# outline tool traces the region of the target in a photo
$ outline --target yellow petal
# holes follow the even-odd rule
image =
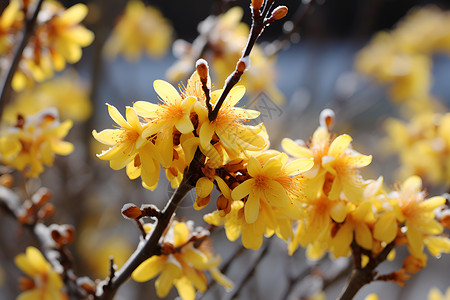
[[[256,158],[252,157],[250,157],[247,164],[247,170],[250,176],[255,177],[259,175],[262,171],[262,168],[260,163]]]
[[[379,218],[377,222],[374,227],[374,231],[373,234],[374,238],[380,241],[382,241],[386,243],[389,243],[393,241],[397,235],[397,224],[395,216],[396,215],[392,212],[384,212]]]
[[[286,174],[291,175],[297,175],[301,173],[305,172],[311,169],[314,165],[314,161],[312,159],[308,159],[304,158],[306,159],[298,159],[293,161],[285,166],[285,170]]]
[[[175,122],[175,127],[183,134],[187,134],[193,131],[194,129],[194,125],[193,127],[192,123],[190,119],[190,116],[186,114],[180,119]]]
[[[187,223],[181,222],[179,222],[174,225],[174,246],[177,247],[184,244],[188,239],[189,237],[189,229],[186,224]]]
[[[232,107],[239,102],[244,95],[245,93],[245,86],[240,85],[242,86],[237,86],[233,87],[227,97],[224,102],[224,105],[227,105]]]
[[[290,202],[289,198],[284,188],[279,182],[272,180],[268,180],[266,184],[266,188],[262,192],[267,203],[275,207],[283,207],[287,206]]]
[[[183,252],[183,258],[192,264],[193,267],[199,270],[201,270],[205,269],[208,259],[206,255],[201,251],[191,246],[189,247],[184,247]]]
[[[157,110],[158,112],[159,105],[145,101],[138,101],[133,104],[133,107],[138,115],[143,117],[152,119],[158,117]]]
[[[225,198],[230,199],[232,199],[231,192],[230,188],[228,186],[222,178],[216,175],[214,178],[216,181],[218,185],[220,190],[225,197]]]
[[[245,219],[248,224],[254,223],[257,219],[259,214],[260,204],[260,195],[259,193],[251,192],[249,195],[244,207],[244,209]]]
[[[144,282],[149,280],[153,278],[159,274],[163,269],[164,268],[166,263],[166,259],[164,257],[160,256],[152,256],[137,267],[133,272],[131,277],[136,281],[139,282]]]
[[[359,154],[361,155],[352,156],[348,156],[345,158],[348,166],[356,167],[361,168],[359,167],[364,167],[370,164],[372,160],[372,156],[371,155],[367,155]]]
[[[254,179],[248,179],[239,185],[235,187],[231,193],[231,195],[232,199],[236,201],[239,200],[243,199],[243,198],[251,193],[252,193],[252,189],[254,181]]]
[[[222,274],[218,268],[210,268],[209,271],[216,282],[217,282],[223,286],[224,286],[227,291],[231,291],[233,288],[233,282],[229,279],[223,274]]]
[[[65,10],[64,14],[59,17],[58,20],[61,23],[70,24],[74,24],[79,23],[87,16],[88,10],[87,6],[83,4],[79,3],[78,3]]]
[[[106,103],[106,104],[108,107],[108,111],[110,116],[120,127],[125,128],[130,128],[130,126],[123,117],[117,109],[113,106]]]
[[[287,138],[283,139],[281,144],[285,152],[294,157],[300,158],[304,158],[309,159],[314,157],[312,152],[307,148],[300,145],[291,139]]]
[[[366,223],[357,224],[359,225],[355,227],[355,238],[357,243],[362,247],[368,250],[372,250],[372,236],[371,232],[369,228]]]
[[[165,81],[161,80],[155,80],[153,84],[153,86],[156,92],[162,100],[168,103],[177,103],[182,101],[182,99],[177,90],[169,83]]]
[[[121,133],[123,132],[122,130],[114,129],[105,129],[98,133],[95,129],[92,132],[93,137],[98,141],[106,145],[112,146],[116,144],[119,138]]]
[[[200,128],[199,134],[200,144],[203,148],[208,148],[210,144],[212,138],[214,134],[214,128],[212,124],[208,122],[205,123],[204,122]]]
[[[195,190],[198,197],[204,198],[208,196],[211,193],[214,186],[213,182],[207,178],[206,177],[202,177],[197,181],[196,185],[196,189]]]
[[[430,198],[420,203],[419,206],[422,210],[427,211],[431,211],[442,205],[446,202],[445,198],[444,198],[440,196],[437,196]]]
[[[331,143],[328,153],[329,156],[338,157],[348,148],[352,140],[352,139],[348,134],[344,134],[339,136]]]
[[[174,284],[182,300],[195,300],[195,296],[196,292],[194,287],[193,286],[191,281],[186,277],[181,277],[181,278],[174,281]]]

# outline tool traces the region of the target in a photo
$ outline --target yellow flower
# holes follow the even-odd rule
[[[307,188],[306,193],[307,197],[311,199],[316,199],[318,191],[323,190],[328,197],[332,200],[338,200],[342,191],[347,199],[353,202],[357,203],[361,201],[364,188],[364,183],[357,169],[369,165],[373,157],[361,154],[352,149],[350,145],[352,138],[348,135],[344,134],[339,136],[332,140],[328,131],[325,127],[318,127],[314,133],[309,148],[304,145],[298,144],[290,139],[284,139],[282,142],[283,149],[289,154],[297,158],[303,158],[314,159],[314,167],[303,175],[307,178],[306,184]]]
[[[207,108],[204,104],[195,106],[195,110],[198,115],[199,121],[199,134],[200,148],[209,158],[213,160],[213,164],[220,165],[224,162],[221,159],[215,160],[209,151],[213,150],[214,137],[217,137],[219,144],[226,152],[230,159],[236,158],[249,151],[261,151],[267,148],[269,144],[266,130],[264,124],[261,123],[255,126],[244,125],[244,123],[259,116],[259,112],[252,110],[234,107],[246,92],[244,86],[237,86],[231,90],[220,109],[216,118],[214,121],[209,121]],[[211,94],[211,103],[214,105],[223,90],[217,90]],[[219,153],[218,157],[222,156]]]
[[[3,163],[24,172],[25,176],[30,177],[38,177],[44,170],[43,165],[52,166],[54,159],[54,154],[67,155],[73,151],[73,146],[71,143],[61,140],[65,137],[72,126],[72,120],[67,120],[62,123],[59,122],[57,110],[53,109],[46,109],[35,115],[24,118],[19,115],[19,117],[16,125],[5,130],[0,139],[0,151],[2,163]]]
[[[0,56],[4,55],[10,51],[14,43],[14,39],[16,34],[23,26],[23,14],[21,10],[21,6],[19,0],[11,0],[0,16]]]
[[[133,0],[128,2],[124,13],[118,21],[111,36],[106,42],[104,50],[106,55],[111,58],[115,58],[118,54],[122,53],[128,61],[136,61],[140,58],[142,50],[152,57],[160,57],[166,53],[172,39],[172,29],[169,23],[156,8],[150,6],[146,6],[140,1]]]
[[[120,127],[117,129],[106,129],[100,132],[93,130],[93,135],[96,140],[111,147],[97,156],[101,159],[110,161],[110,167],[115,170],[120,170],[126,166],[127,174],[131,180],[141,176],[144,187],[154,190],[158,182],[159,176],[161,156],[159,151],[153,140],[147,140],[141,136],[147,125],[142,125],[136,113],[135,109],[131,107],[127,107],[126,112],[127,121],[114,106],[107,104],[109,113],[111,117]]]
[[[210,251],[211,246],[205,245],[208,241],[203,241],[200,246],[194,245],[193,238],[199,234],[194,231],[192,222],[183,222],[173,221],[169,230],[164,238],[161,255],[154,255],[145,261],[132,273],[132,277],[135,281],[142,282],[147,281],[157,276],[155,285],[158,297],[166,297],[173,285],[177,288],[179,294],[183,300],[195,299],[195,291],[205,292],[207,288],[207,279],[204,271],[209,271],[213,278],[227,289],[232,289],[232,283],[219,271],[218,266],[221,260],[219,255],[215,256]],[[200,234],[209,234],[204,232],[200,232]]]
[[[246,222],[250,224],[255,222],[259,215],[260,210],[269,209],[270,211],[272,206],[287,212],[288,215],[296,215],[298,208],[290,198],[297,198],[301,197],[301,185],[299,181],[300,177],[291,177],[288,175],[297,175],[310,169],[313,165],[312,160],[302,159],[297,160],[286,165],[288,157],[283,153],[270,158],[262,166],[256,157],[250,157],[248,161],[247,168],[248,173],[251,177],[233,189],[232,194],[233,200],[237,201],[249,196],[245,202],[245,216]]]
[[[443,294],[436,288],[432,288],[429,293],[428,296],[428,300],[450,300],[450,288],[447,288],[447,290],[445,294]]]
[[[33,80],[42,81],[53,76],[53,70],[60,71],[65,68],[66,62],[71,63],[75,63],[79,61],[82,55],[81,48],[90,45],[94,38],[94,34],[79,23],[86,17],[88,10],[86,5],[79,3],[67,9],[55,1],[45,1],[38,17],[37,27],[33,36],[23,53],[23,57],[18,69],[13,78],[12,85],[15,90],[20,90],[33,84]]]
[[[246,248],[257,249],[261,246],[263,234],[270,236],[274,233],[286,240],[292,235],[292,219],[300,217],[300,203],[298,199],[302,197],[302,178],[299,174],[312,167],[313,162],[309,160],[297,160],[287,164],[288,158],[286,154],[275,151],[268,151],[257,156],[249,158],[246,166],[247,174],[242,174],[245,170],[238,168],[234,168],[241,173],[237,178],[243,177],[244,181],[240,182],[230,194],[226,183],[215,178],[225,198],[233,198],[228,212],[216,211],[204,217],[205,221],[216,226],[224,225],[228,239],[234,241],[242,234],[242,243]],[[205,192],[210,192],[208,187]]]
[[[445,203],[445,199],[439,196],[425,199],[425,192],[421,191],[422,185],[422,180],[416,176],[411,176],[402,184],[400,190],[392,193],[388,195],[394,209],[395,215],[399,222],[404,223],[410,253],[415,256],[419,256],[423,253],[424,243],[424,238],[428,235],[437,235],[443,233],[443,227],[435,218],[434,209]]]
[[[57,107],[61,119],[70,119],[75,122],[85,121],[91,114],[92,109],[89,97],[87,86],[82,82],[80,77],[74,72],[69,72],[61,76],[38,85],[32,89],[23,91],[19,93],[12,103],[6,107],[3,115],[3,119],[11,123],[15,122],[18,114],[25,116],[34,114],[47,107]]]
[[[352,203],[349,204],[349,212],[343,224],[335,223],[336,228],[332,229],[333,234],[332,238],[331,250],[334,256],[334,257],[347,256],[350,254],[350,246],[353,240],[364,249],[371,250],[373,245],[373,238],[371,228],[374,221],[373,206],[371,202],[366,201],[356,205]]]
[[[16,256],[15,261],[16,265],[30,278],[21,278],[21,289],[26,290],[16,299],[23,300],[46,299],[64,300],[68,300],[67,295],[62,290],[63,286],[63,282],[60,275],[54,270],[52,268],[50,264],[44,257],[39,250],[33,247],[28,247],[25,254],[20,254]]]
[[[133,107],[135,108],[139,116],[143,117],[149,124],[142,134],[144,138],[148,138],[152,136],[157,135],[155,144],[162,156],[162,164],[164,168],[169,168],[173,160],[174,134],[190,134],[194,129],[191,119],[191,112],[196,101],[196,97],[188,95],[187,96],[181,95],[178,92],[172,85],[165,81],[161,80],[156,80],[153,85],[155,90],[163,102],[162,104],[154,104],[149,102],[141,101],[135,102]]]

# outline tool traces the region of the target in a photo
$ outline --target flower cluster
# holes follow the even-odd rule
[[[134,61],[139,59],[143,50],[151,57],[159,57],[166,53],[172,40],[172,29],[169,23],[156,8],[150,6],[146,6],[139,0],[128,1],[124,15],[121,16],[116,25],[111,36],[106,42],[104,50],[106,55],[111,58],[116,57],[120,53],[124,55],[127,60]]]
[[[282,144],[286,152],[297,158],[313,158],[315,163],[312,169],[304,173],[305,195],[302,207],[302,214],[298,221],[296,234],[289,245],[289,252],[293,253],[298,246],[307,247],[307,256],[313,259],[318,259],[328,251],[335,257],[348,256],[357,247],[371,258],[375,256],[390,243],[397,245],[407,244],[410,254],[405,261],[402,269],[394,273],[389,279],[401,283],[426,265],[425,245],[431,255],[439,257],[441,253],[450,253],[450,239],[442,235],[444,226],[436,220],[434,210],[445,203],[445,199],[441,197],[426,198],[426,194],[422,189],[422,180],[416,176],[410,177],[396,190],[389,192],[382,187],[382,176],[377,180],[364,180],[357,169],[366,166],[371,163],[371,157],[359,153],[352,149],[350,135],[341,135],[333,138],[327,126],[319,126],[308,145],[302,141],[295,142],[286,138]]]
[[[21,114],[25,117],[37,113],[42,110],[49,107],[56,107],[62,120],[70,119],[76,122],[81,122],[87,120],[91,114],[92,109],[89,97],[89,92],[87,87],[78,75],[74,72],[67,71],[62,75],[41,83],[30,89],[25,90],[17,94],[13,102],[6,106],[2,119],[12,125],[17,119],[17,115]]]
[[[25,254],[19,254],[15,259],[16,265],[30,278],[26,277],[21,278],[20,283],[20,288],[25,291],[16,299],[26,300],[30,299],[44,299],[65,300],[69,299],[63,291],[63,282],[61,277],[52,267],[39,250],[33,247],[27,247]]]
[[[57,109],[46,109],[36,114],[24,117],[20,114],[14,127],[2,128],[2,133],[0,139],[0,154],[1,162],[23,172],[26,177],[38,177],[44,170],[43,164],[49,166],[53,165],[55,154],[64,155],[70,154],[73,150],[73,145],[69,142],[63,140],[72,126],[72,120],[66,120],[60,124]]]
[[[198,72],[194,72],[185,88],[181,88],[180,92],[167,82],[160,80],[154,81],[154,87],[161,100],[159,104],[143,101],[136,101],[132,107],[126,107],[126,121],[114,106],[108,105],[109,114],[119,127],[118,129],[107,129],[100,132],[93,131],[94,137],[100,142],[109,146],[109,149],[98,155],[100,159],[110,161],[111,168],[118,170],[126,167],[127,174],[131,180],[141,176],[144,187],[154,190],[158,183],[160,168],[162,167],[171,183],[172,187],[177,187],[183,178],[183,172],[192,160],[198,146],[206,158],[205,166],[217,167],[244,154],[265,149],[268,145],[267,134],[263,124],[252,126],[243,123],[258,116],[258,112],[235,107],[244,94],[245,90],[243,86],[234,87],[229,94],[214,121],[209,121],[205,95]],[[211,91],[211,104],[215,103],[223,90]]]
[[[166,297],[174,284],[182,300],[195,299],[196,290],[201,292],[205,292],[207,288],[207,278],[204,271],[208,271],[215,280],[227,289],[231,289],[233,286],[232,282],[219,271],[218,266],[221,261],[221,256],[212,254],[209,239],[209,232],[201,228],[194,228],[192,221],[184,222],[173,220],[166,234],[161,238],[162,246],[160,255],[154,255],[145,261],[132,273],[132,277],[135,281],[142,282],[147,281],[158,276],[155,282],[156,292],[159,297]],[[152,230],[147,225],[147,230]]]
[[[174,54],[180,59],[167,71],[167,78],[171,81],[178,81],[188,76],[196,60],[200,57],[204,57],[211,62],[214,73],[218,81],[223,82],[234,69],[235,63],[241,56],[249,35],[249,30],[248,25],[242,22],[243,10],[239,7],[233,7],[224,14],[217,16],[210,16],[198,25],[199,35],[195,41],[191,44],[182,40],[177,40],[174,44]],[[276,56],[267,57],[260,46],[255,45],[250,55],[251,63],[251,67],[243,76],[241,82],[247,89],[251,95],[256,96],[262,92],[266,93],[271,99],[279,104],[284,103],[284,96],[279,90],[274,83],[276,78],[275,64]]]
[[[448,155],[450,152],[450,114],[434,113],[423,113],[414,116],[409,122],[396,119],[388,119],[385,124],[388,135],[384,142],[388,151],[398,153],[401,164],[399,171],[399,177],[404,178],[412,174],[420,176],[429,183],[434,184],[447,184],[450,179],[450,160]]]
[[[7,54],[11,50],[14,43],[14,36],[20,31],[23,26],[23,13],[21,9],[19,0],[11,0],[9,4],[0,16],[0,56]]]
[[[356,60],[356,68],[363,73],[373,76],[381,82],[391,84],[390,94],[394,100],[405,103],[412,112],[430,111],[439,106],[430,94],[431,82],[432,55],[436,53],[450,53],[450,30],[448,24],[450,24],[450,14],[440,10],[436,7],[426,7],[411,12],[392,32],[381,32],[374,36],[369,45],[360,51]]]
[[[59,2],[53,1],[44,1],[37,17],[37,22],[35,31],[29,42],[23,52],[23,56],[18,68],[13,78],[12,85],[15,90],[21,90],[28,86],[32,85],[34,81],[42,81],[53,76],[54,71],[60,71],[65,68],[66,62],[71,63],[75,63],[79,61],[82,55],[81,47],[87,47],[93,40],[93,33],[80,24],[87,14],[87,7],[83,4],[77,4],[67,9],[62,6]],[[33,8],[34,2],[13,0],[5,10],[0,18],[0,52],[6,56],[12,50],[11,45],[15,42],[18,37],[18,33],[25,25],[23,12]]]

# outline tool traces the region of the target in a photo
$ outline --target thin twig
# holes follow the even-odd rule
[[[363,286],[373,281],[376,274],[375,270],[378,265],[386,259],[388,255],[395,246],[395,241],[389,244],[374,258],[370,258],[368,264],[363,268],[354,268],[351,274],[347,284],[338,298],[338,300],[348,300],[352,299]]]
[[[315,5],[317,1],[315,0],[311,0],[308,2],[300,5],[295,13],[292,21],[286,21],[292,23],[292,26],[287,30],[283,34],[280,39],[276,40],[265,47],[266,52],[269,52],[267,49],[270,49],[270,53],[266,53],[270,55],[275,55],[287,46],[290,42],[293,36],[298,33],[300,26],[311,12]]]
[[[36,7],[33,14],[31,18],[26,20],[23,34],[22,38],[20,42],[16,48],[11,64],[7,71],[6,75],[2,79],[2,87],[0,95],[0,120],[4,109],[9,99],[12,89],[11,85],[13,77],[19,65],[23,52],[34,32],[37,21],[37,17],[42,6],[43,0],[37,0]]]
[[[116,276],[109,285],[104,285],[102,291],[97,295],[97,299],[112,299],[120,286],[129,278],[134,270],[143,262],[150,257],[157,254],[160,246],[159,241],[171,221],[175,211],[188,192],[192,189],[195,184],[195,180],[199,173],[199,169],[203,161],[203,155],[199,149],[197,149],[193,160],[187,171],[184,175],[182,181],[161,213],[156,226],[152,232],[148,234],[142,245],[134,252],[120,270],[116,271]]]
[[[238,83],[245,70],[248,66],[245,62],[248,58],[258,38],[268,24],[264,22],[275,0],[267,0],[263,9],[262,8],[262,13],[258,10],[252,10],[252,16],[253,16],[251,29],[249,38],[242,55],[238,62],[234,71],[226,80],[222,93],[216,103],[213,110],[208,115],[210,121],[214,121],[217,116],[219,111],[231,89]]]
[[[262,251],[259,252],[257,257],[253,262],[251,267],[247,270],[245,275],[243,278],[235,287],[230,293],[226,295],[225,299],[236,299],[242,290],[244,286],[245,286],[255,273],[256,269],[262,260],[266,255],[268,253],[270,241],[267,241]]]

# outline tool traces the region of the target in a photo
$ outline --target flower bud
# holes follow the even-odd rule
[[[333,110],[327,108],[321,111],[319,119],[320,120],[319,123],[321,127],[325,127],[326,128],[330,131],[333,127],[335,119],[335,114]]]
[[[252,3],[253,10],[260,10],[264,1],[265,0],[253,0],[251,1]]]
[[[208,77],[208,64],[206,60],[202,59],[198,59],[196,63],[196,69],[201,81],[204,82],[206,82]]]
[[[274,20],[279,20],[285,17],[288,11],[288,8],[285,6],[279,6],[273,10],[271,18]]]
[[[131,203],[126,203],[122,208],[121,212],[124,218],[129,219],[135,219],[139,218],[142,214],[142,212],[140,208]]]

